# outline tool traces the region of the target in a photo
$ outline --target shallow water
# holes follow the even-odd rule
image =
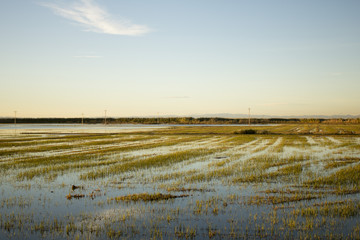
[[[305,137],[311,147],[303,146],[299,140],[283,135],[246,137],[227,135],[205,135],[200,139],[186,136],[172,137],[159,134],[157,140],[145,138],[134,142],[137,147],[126,150],[107,151],[121,139],[121,145],[131,145],[130,138],[114,137],[114,143],[107,143],[100,148],[97,144],[101,141],[96,138],[88,142],[82,135],[73,142],[78,143],[72,151],[77,151],[79,155],[69,155],[67,159],[73,168],[58,171],[65,163],[57,162],[57,157],[67,154],[67,150],[53,150],[29,153],[25,151],[11,156],[2,156],[0,164],[0,239],[70,239],[81,238],[101,239],[114,238],[145,239],[168,239],[181,238],[202,239],[206,238],[219,239],[247,238],[256,239],[278,239],[307,237],[311,238],[316,234],[322,238],[327,238],[334,234],[336,238],[356,236],[360,224],[359,191],[345,194],[336,194],[337,185],[322,186],[317,188],[302,185],[308,181],[316,180],[322,176],[330,176],[343,169],[351,169],[360,165],[360,150],[356,145],[359,138],[325,136],[317,137]],[[153,194],[160,193],[183,197],[156,201],[114,201],[116,197],[141,193]],[[187,152],[205,148],[204,154],[193,157],[178,158],[177,162],[168,164],[172,159],[165,158],[170,154]],[[161,161],[147,167],[136,165],[125,169],[126,164],[149,160],[153,156],[164,157]],[[324,166],[335,159],[349,159],[353,162],[328,169]],[[28,142],[20,136],[14,136],[13,139],[20,139],[18,149],[31,149],[38,141],[30,140],[31,145],[23,145]],[[17,174],[46,169],[50,166],[55,166],[48,171],[39,171],[33,178],[18,179]],[[82,179],[80,175],[105,170],[104,176],[93,179]],[[76,167],[76,164],[101,162],[105,160],[114,161],[109,165],[100,164],[89,167]],[[84,149],[102,148],[102,153],[86,155]],[[351,189],[358,186],[354,184],[342,184],[342,189]],[[42,162],[43,156],[54,157],[50,162]],[[308,216],[303,214],[309,211],[318,211],[317,215]],[[56,140],[65,145],[66,139],[59,135]],[[290,168],[299,164],[303,167],[300,172]],[[337,215],[330,215],[337,210],[333,207],[344,209]],[[68,194],[84,197],[67,199]],[[342,146],[339,142],[350,142],[350,146]],[[124,156],[131,157],[127,162],[121,162]],[[179,141],[168,145],[164,144],[174,140]],[[26,165],[28,161],[35,161],[32,165]],[[72,184],[80,187],[73,190]],[[211,175],[214,171],[218,171],[218,175]],[[289,168],[290,173],[281,171]],[[320,212],[329,209],[330,213]],[[254,174],[255,178],[246,179]],[[41,142],[43,136],[37,136]],[[0,147],[0,151],[9,149]]]

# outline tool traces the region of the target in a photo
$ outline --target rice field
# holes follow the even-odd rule
[[[291,125],[266,126],[184,126],[138,129],[130,131],[95,131],[57,129],[10,131],[0,133],[0,239],[341,239],[360,239],[360,125],[325,125],[313,124]],[[250,135],[248,129],[255,130]]]

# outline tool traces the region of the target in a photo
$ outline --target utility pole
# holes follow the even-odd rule
[[[251,123],[251,121],[250,118],[251,120],[250,115],[250,108],[248,108],[248,123],[250,127]]]
[[[104,110],[105,114],[105,122],[104,120],[106,126],[106,116],[107,110]]]
[[[15,114],[14,121],[14,131],[15,137],[17,135],[16,126],[16,117],[17,111],[14,111],[14,116]]]
[[[157,122],[159,125],[160,121],[159,116],[159,112],[157,112],[157,117],[158,117]]]
[[[82,112],[82,121],[81,122],[83,126],[83,121],[84,115]]]

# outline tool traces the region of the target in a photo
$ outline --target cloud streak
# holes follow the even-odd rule
[[[40,5],[51,9],[55,14],[79,24],[87,31],[106,34],[119,35],[135,36],[142,35],[149,32],[150,30],[147,26],[134,24],[127,20],[117,20],[113,19],[111,15],[104,9],[98,5],[92,0],[81,0],[69,6],[60,6],[56,4],[52,3],[41,3]]]
[[[95,58],[102,58],[102,56],[88,55],[79,55],[77,56],[73,56],[73,58],[90,58],[88,59]]]
[[[167,99],[188,99],[191,97],[187,96],[170,96],[166,97],[163,98]]]
[[[307,103],[301,103],[297,102],[293,103],[277,102],[269,102],[261,104],[256,104],[256,106],[270,107],[283,106],[297,106],[297,105],[301,106],[306,105],[310,105]]]

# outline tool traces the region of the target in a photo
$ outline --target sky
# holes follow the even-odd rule
[[[0,116],[13,116],[16,110],[18,117],[82,117],[103,117],[105,109],[108,116],[119,117],[165,115],[177,115],[184,116],[221,113],[246,114],[250,107],[252,114],[282,116],[351,114],[360,115],[360,0],[271,0],[69,0],[2,0],[0,4]]]

